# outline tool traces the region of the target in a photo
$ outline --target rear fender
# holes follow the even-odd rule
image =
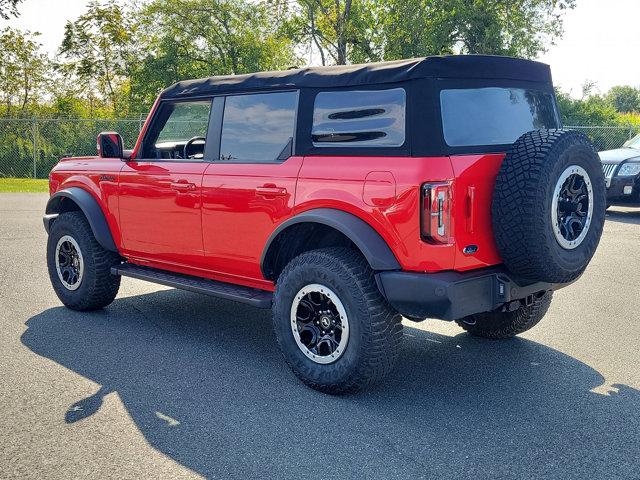
[[[288,228],[301,223],[317,223],[333,228],[349,239],[360,251],[366,259],[373,270],[379,271],[392,270],[400,270],[401,266],[390,248],[382,237],[367,223],[354,215],[341,210],[326,208],[318,208],[301,213],[284,222],[276,229],[268,240],[263,252],[261,260],[261,269],[266,278],[270,277],[266,266],[272,253],[271,248],[276,238]]]

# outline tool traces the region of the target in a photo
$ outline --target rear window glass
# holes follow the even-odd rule
[[[450,146],[478,146],[511,144],[523,134],[531,130],[560,127],[554,99],[550,93],[527,89],[490,87],[473,89],[444,89],[440,93],[443,128],[445,141]]]
[[[288,92],[226,96],[224,112],[220,152],[220,160],[260,163],[267,163],[285,160],[291,155],[294,135],[298,93]]]
[[[406,94],[404,89],[398,88],[385,90],[320,92],[315,98],[312,134],[313,145],[317,147],[397,147],[403,145],[405,140],[405,126]]]

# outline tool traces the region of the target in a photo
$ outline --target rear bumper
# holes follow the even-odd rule
[[[569,283],[559,284],[526,281],[516,278],[502,266],[463,272],[448,271],[430,274],[401,271],[388,271],[377,273],[376,280],[380,291],[390,304],[402,315],[415,319],[435,318],[447,320],[456,320],[472,314],[490,311],[517,301],[528,301],[537,294],[567,286]]]

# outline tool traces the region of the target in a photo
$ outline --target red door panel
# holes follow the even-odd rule
[[[119,196],[120,222],[125,253],[135,258],[197,267],[202,265],[204,256],[202,237],[201,212],[202,175],[209,164],[204,162],[140,161],[131,161],[126,163],[120,174]]]
[[[245,279],[253,284],[268,287],[272,283],[263,280],[260,268],[260,259],[267,241],[276,226],[292,214],[295,196],[297,176],[302,164],[302,157],[291,157],[282,163],[235,163],[213,162],[204,173],[202,188],[203,216],[203,237],[207,268],[219,273]],[[257,280],[258,284],[252,283]]]

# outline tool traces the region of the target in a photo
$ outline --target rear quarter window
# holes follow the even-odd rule
[[[396,147],[401,146],[405,143],[406,91],[400,88],[381,90],[370,90],[321,92],[317,94],[314,105],[312,135],[312,142],[315,147]]]
[[[469,146],[504,145],[513,143],[523,134],[532,130],[560,127],[554,96],[547,92],[518,88],[487,87],[471,89],[446,89],[441,91],[440,96],[444,139],[448,146]]]

